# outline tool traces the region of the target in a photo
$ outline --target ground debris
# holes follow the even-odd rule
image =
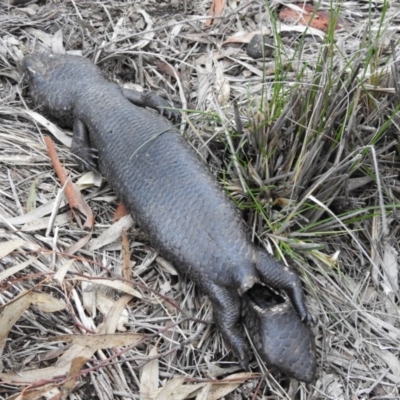
[[[400,333],[398,281],[400,179],[399,114],[399,54],[400,6],[397,2],[375,1],[322,2],[322,9],[333,14],[340,9],[341,29],[333,31],[280,23],[278,15],[289,2],[239,1],[234,0],[201,2],[148,0],[140,2],[12,2],[0,3],[0,246],[0,349],[2,353],[1,397],[17,399],[23,389],[26,398],[73,398],[80,399],[165,398],[232,399],[245,398],[398,398]],[[296,267],[302,275],[309,305],[319,321],[315,329],[319,367],[315,383],[305,387],[254,361],[253,372],[236,372],[236,362],[211,323],[211,305],[193,284],[178,276],[174,268],[152,249],[129,215],[114,221],[118,201],[107,185],[101,185],[99,177],[82,177],[70,152],[70,132],[53,124],[34,109],[20,72],[20,59],[31,51],[52,51],[88,56],[115,82],[157,92],[184,110],[181,129],[241,209],[255,240]],[[87,233],[72,217],[47,154],[43,137],[51,133],[62,165],[72,182],[78,183],[83,196],[95,216],[93,232]],[[246,48],[255,35],[269,45],[252,59]],[[241,120],[241,132],[236,131],[238,116]]]

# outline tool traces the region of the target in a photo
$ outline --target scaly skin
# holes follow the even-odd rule
[[[249,356],[248,345],[240,325],[241,298],[255,283],[260,282],[287,293],[297,312],[292,318],[312,324],[313,320],[305,305],[300,281],[295,271],[281,264],[261,248],[257,248],[249,241],[246,228],[238,211],[189,145],[174,127],[164,118],[151,111],[135,106],[131,102],[142,103],[157,109],[160,103],[134,94],[128,95],[117,85],[108,81],[97,67],[88,60],[80,57],[37,53],[24,58],[23,65],[34,101],[44,113],[60,124],[74,128],[73,151],[91,166],[98,155],[100,169],[118,196],[148,235],[153,246],[167,259],[196,282],[209,297],[213,305],[215,323],[243,366],[247,367]],[[87,130],[89,135],[91,150],[86,135]]]

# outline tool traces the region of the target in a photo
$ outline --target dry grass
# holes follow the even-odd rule
[[[0,398],[17,399],[23,389],[29,398],[112,399],[173,399],[195,397],[202,399],[398,399],[400,379],[400,336],[398,271],[399,167],[399,55],[400,6],[394,1],[321,2],[323,7],[338,10],[347,23],[343,30],[320,37],[289,30],[281,33],[275,18],[276,1],[266,6],[263,1],[229,2],[220,22],[206,29],[204,23],[210,1],[188,2],[186,11],[179,1],[161,3],[150,0],[138,2],[63,2],[12,8],[0,4],[0,188],[1,286],[0,349],[2,356]],[[123,84],[131,81],[179,100],[188,111],[181,128],[241,209],[255,239],[295,266],[303,278],[308,304],[320,321],[315,328],[319,368],[316,383],[307,386],[253,364],[253,373],[238,373],[234,357],[227,351],[212,324],[210,304],[192,283],[177,277],[175,270],[149,247],[146,239],[128,217],[115,224],[113,216],[118,203],[107,185],[98,186],[98,177],[86,176],[79,186],[96,216],[95,229],[88,234],[70,214],[41,136],[49,132],[31,111],[32,105],[18,71],[19,60],[35,48],[78,51],[96,61],[114,79]],[[254,32],[266,27],[275,38],[275,54],[257,62],[247,57],[244,44],[221,44],[238,31]],[[59,156],[74,183],[81,176],[67,146],[57,144]],[[236,100],[244,131],[238,134],[232,102]],[[64,144],[70,139],[51,128]]]

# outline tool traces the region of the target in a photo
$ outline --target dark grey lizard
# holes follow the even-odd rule
[[[240,324],[242,296],[258,282],[287,293],[296,311],[286,323],[286,329],[297,329],[301,338],[284,339],[268,337],[269,344],[278,348],[289,345],[294,355],[297,350],[308,363],[303,373],[292,372],[290,368],[284,368],[284,364],[293,364],[295,360],[277,360],[276,365],[293,376],[308,382],[315,377],[315,354],[311,347],[313,339],[305,325],[314,322],[306,307],[299,278],[295,271],[279,262],[264,250],[255,246],[249,239],[247,230],[238,211],[205,166],[182,136],[166,119],[152,111],[137,107],[133,103],[160,109],[164,105],[153,96],[124,90],[106,79],[98,67],[83,57],[36,53],[24,58],[23,65],[34,101],[44,113],[59,123],[74,128],[72,151],[92,166],[97,155],[100,169],[116,193],[149,237],[153,246],[182,272],[195,281],[208,296],[213,304],[214,320],[225,340],[239,359],[242,366],[246,368],[250,357],[248,345]],[[269,319],[256,308],[256,316],[261,324]],[[246,304],[252,304],[252,296],[246,295]],[[275,365],[274,359],[267,359],[268,365]],[[254,324],[249,324],[250,331],[256,329]],[[251,332],[253,337],[260,332]]]

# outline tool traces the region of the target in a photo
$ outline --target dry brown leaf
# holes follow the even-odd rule
[[[46,312],[55,312],[60,311],[66,309],[66,304],[62,301],[52,296],[45,293],[31,292],[28,296],[33,304],[35,304],[41,311]]]
[[[66,248],[64,252],[67,254],[72,255],[87,245],[87,244],[90,240],[92,236],[92,232],[89,232],[88,234],[83,237],[67,248]]]
[[[137,342],[141,342],[145,337],[145,336],[141,334],[129,333],[117,334],[96,334],[84,335],[76,334],[56,336],[50,339],[54,342],[61,341],[89,348],[95,351],[101,349],[105,349],[114,347],[129,346],[133,345]]]
[[[156,261],[168,274],[177,276],[178,274],[178,273],[172,264],[167,261],[161,257],[159,255],[156,259]]]
[[[59,30],[55,32],[53,36],[51,46],[52,44],[52,52],[55,54],[66,54],[66,51],[63,45],[63,36],[62,29],[59,29]]]
[[[282,23],[277,26],[277,30],[279,33],[286,32],[298,32],[302,34],[316,36],[321,37],[319,38],[324,39],[326,35],[324,32],[318,29],[314,28],[310,26],[296,25],[290,25]]]
[[[214,383],[208,395],[207,400],[217,400],[225,396],[236,389],[240,385],[246,381],[246,380],[254,378],[254,374],[250,372],[243,372],[239,373],[233,374],[223,379],[217,383]]]
[[[21,316],[29,307],[31,305],[31,301],[28,295],[29,293],[25,292],[16,300],[11,303],[12,304],[7,305],[1,315],[0,334],[0,357],[3,353],[4,347],[6,343],[7,338],[10,331],[16,322]]]
[[[158,357],[143,366],[140,370],[140,400],[151,400],[155,399],[150,395],[154,390],[158,388],[159,380],[159,362]],[[157,349],[157,345],[151,348],[148,356],[151,357],[157,356],[158,352]]]
[[[69,378],[75,376],[77,376],[88,360],[87,358],[83,357],[78,357],[72,360],[70,369],[67,377]],[[67,380],[62,386],[61,391],[61,395],[63,400],[66,399],[74,388],[76,383],[77,377],[75,377],[75,378]]]
[[[11,218],[5,219],[8,224],[17,225],[35,223],[36,220],[42,217],[51,213],[57,201],[54,199],[39,207],[24,215]],[[58,207],[65,206],[66,202],[62,200]]]
[[[388,365],[392,372],[395,377],[396,377],[394,383],[399,385],[400,381],[400,361],[398,357],[389,350],[385,350],[377,348],[372,349],[379,358],[380,358]]]
[[[166,383],[166,384],[157,395],[154,400],[167,400],[174,399],[178,400],[180,398],[178,394],[179,392],[179,388],[183,385],[185,381],[185,377],[175,377]]]
[[[122,218],[118,221],[113,224],[106,230],[97,238],[90,241],[88,245],[88,249],[92,251],[100,248],[115,241],[120,238],[123,230],[127,230],[135,223],[130,215],[126,215],[126,216]]]
[[[399,285],[398,280],[399,268],[397,260],[398,260],[398,254],[394,247],[388,243],[386,243],[384,249],[384,253],[382,263],[382,268],[384,272],[384,279],[382,284],[385,294],[387,295],[391,293],[399,293]]]
[[[103,179],[101,174],[96,171],[88,171],[79,178],[76,182],[76,186],[81,190],[90,188],[94,186],[96,187],[100,187]]]
[[[13,251],[21,247],[28,242],[25,241],[20,239],[15,239],[17,240],[6,241],[8,242],[2,242],[0,248],[0,259],[7,255]]]
[[[21,231],[24,232],[33,232],[46,229],[48,227],[52,217],[43,217],[45,218],[40,218],[26,223],[21,227]],[[64,225],[68,223],[70,219],[70,214],[69,212],[65,212],[65,213],[57,215],[53,221],[52,222],[52,226],[55,227]]]
[[[17,165],[21,166],[26,165],[32,165],[33,163],[42,162],[48,159],[46,157],[38,156],[13,155],[0,155],[0,162],[4,164],[13,165]]]
[[[30,186],[29,191],[28,197],[26,201],[26,209],[28,212],[33,210],[36,209],[37,203],[37,192],[38,178],[35,178]]]
[[[53,384],[42,386],[36,389],[24,390],[23,393],[19,393],[13,396],[7,397],[7,400],[36,400],[44,398],[45,399],[58,399],[60,392],[58,388]]]
[[[102,327],[101,332],[108,333],[113,333],[117,330],[122,331],[126,331],[125,324],[128,324],[129,320],[128,312],[125,308],[126,306],[132,298],[132,296],[125,294],[117,301],[113,301],[111,306],[108,311],[107,316],[103,323]]]
[[[37,260],[37,257],[31,257],[26,261],[8,268],[2,272],[0,272],[0,282],[15,274],[30,265],[36,260]]]
[[[52,35],[49,34],[42,30],[29,27],[27,30],[30,34],[49,47],[51,46],[53,38]]]
[[[120,281],[121,280],[112,280],[100,278],[101,279],[91,277],[81,276],[76,276],[76,277],[69,279],[73,281],[76,280],[87,282],[94,284],[101,285],[126,293],[138,298],[143,298],[142,294],[136,290],[132,288],[132,284]]]
[[[29,307],[32,303],[45,312],[52,312],[61,310],[66,308],[66,305],[57,299],[49,295],[43,293],[23,292],[17,298],[12,300],[4,307],[4,311],[1,315],[0,334],[0,357],[4,349],[8,334],[16,322]]]
[[[197,400],[207,400],[209,399],[210,391],[212,387],[212,384],[210,383],[206,383],[208,384],[205,384],[201,391],[197,394],[196,399]]]
[[[262,34],[263,35],[270,36],[271,32],[270,29],[264,27],[260,30],[251,32],[241,31],[240,31],[229,37],[221,44],[223,45],[231,43],[250,43],[251,39],[256,35]]]
[[[62,285],[64,278],[68,271],[74,263],[75,261],[74,259],[70,259],[63,265],[59,268],[53,277],[53,279],[58,281],[60,285]]]
[[[224,45],[232,43],[249,43],[253,37],[257,33],[253,32],[249,32],[241,31],[227,38],[222,44],[223,45]]]
[[[32,17],[36,15],[38,10],[37,8],[34,8],[35,4],[31,4],[26,7],[22,8],[20,7],[14,10],[14,12],[25,14],[30,17]],[[9,0],[5,0],[7,1]]]
[[[63,144],[68,147],[71,147],[72,139],[61,130],[59,129],[57,125],[54,124],[40,114],[34,111],[30,110],[24,110],[25,111],[22,111],[30,116],[37,122],[43,126],[49,131],[50,131],[53,136]]]
[[[39,369],[27,371],[20,371],[17,373],[3,373],[0,377],[5,383],[26,383],[50,379],[61,376],[67,375],[70,370],[71,364],[75,359],[82,357],[88,359],[92,357],[95,351],[85,347],[75,345],[70,348],[60,357],[55,366]]]
[[[189,398],[193,398],[196,396],[197,392],[201,390],[204,386],[208,384],[209,383],[203,382],[205,383],[194,384],[178,385],[178,387],[171,393],[170,398],[170,399],[179,400],[184,400]],[[156,399],[157,396],[162,392],[164,388],[159,388],[159,389],[152,391],[150,394],[151,399]],[[172,379],[176,379],[178,378],[174,378]]]
[[[141,37],[144,38],[138,42],[137,43],[130,46],[131,49],[141,49],[148,45],[153,38],[155,34],[153,30],[153,21],[150,16],[146,11],[142,9],[138,9],[138,11],[143,17],[147,25],[145,31],[141,33]]]
[[[54,366],[45,368],[26,371],[20,371],[16,373],[1,373],[0,378],[4,383],[12,383],[16,384],[20,383],[24,384],[42,380],[47,380],[53,377],[58,376],[63,376],[67,374],[69,370],[69,365],[65,365],[61,367]]]

